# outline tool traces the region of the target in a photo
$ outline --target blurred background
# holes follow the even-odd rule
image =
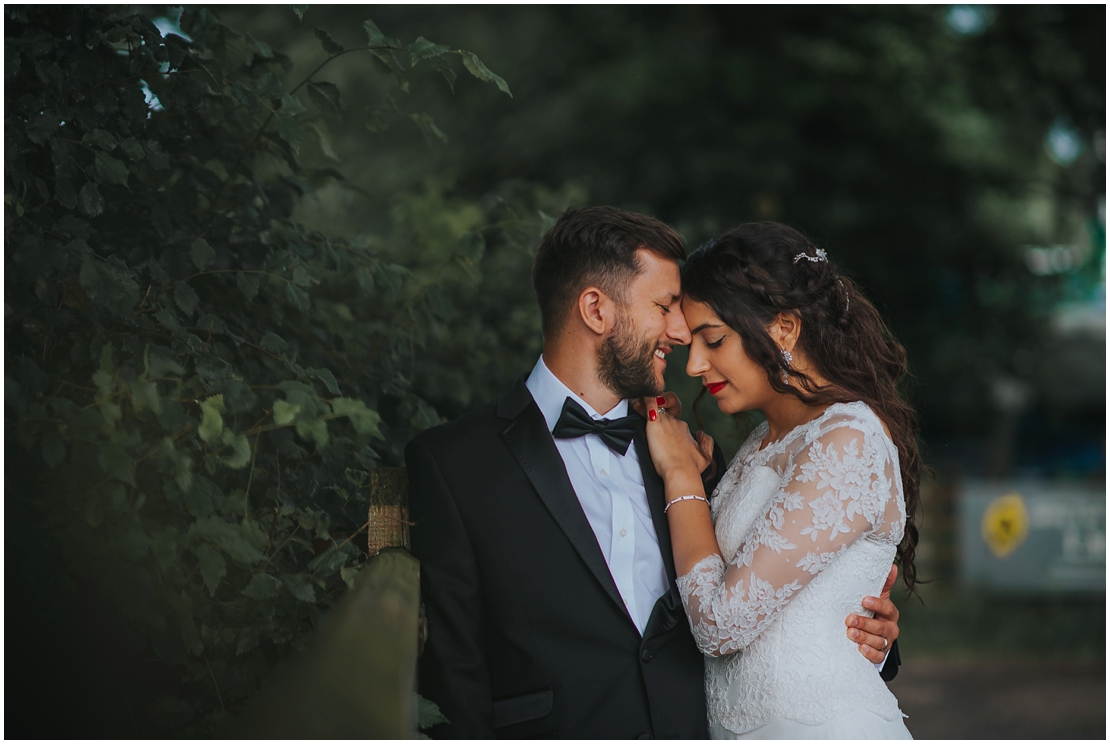
[[[485,231],[485,251],[473,282],[452,282],[443,288],[442,323],[414,329],[402,382],[428,407],[381,409],[386,425],[402,416],[422,427],[453,418],[499,394],[535,363],[542,340],[528,275],[535,243],[554,217],[570,205],[609,204],[653,215],[678,228],[691,248],[744,221],[778,220],[806,232],[866,292],[907,350],[912,374],[905,390],[920,414],[925,463],[918,576],[931,580],[916,597],[894,595],[901,612],[902,673],[892,684],[917,738],[1105,738],[1105,6],[933,6],[920,7],[358,6],[292,6],[220,6],[212,10],[225,25],[290,56],[289,81],[300,80],[325,59],[316,27],[347,48],[365,45],[365,18],[407,46],[419,37],[474,53],[507,84],[511,97],[469,75],[448,75],[428,60],[397,76],[360,53],[339,57],[318,77],[342,89],[342,114],[314,120],[299,152],[307,172],[342,171],[344,180],[298,180],[294,218],[326,235],[367,246],[419,276],[435,276],[445,250],[470,231]],[[668,383],[731,456],[755,421],[725,418],[709,399],[693,410],[698,383],[685,377],[683,350],[675,350],[668,371]],[[141,6],[162,32],[183,34],[178,6]],[[381,465],[401,465],[404,438],[394,437],[380,447]]]
[[[358,58],[338,60],[328,74],[347,92],[346,107],[368,111],[330,127],[330,154],[360,190],[331,185],[299,205],[297,215],[309,225],[357,236],[391,219],[426,234],[478,220],[478,206],[525,204],[550,216],[571,205],[610,204],[654,215],[677,227],[692,248],[740,222],[767,219],[788,222],[816,240],[876,303],[909,353],[912,375],[907,389],[921,416],[926,475],[920,573],[931,580],[915,598],[901,597],[903,671],[894,685],[916,737],[1105,737],[1105,8],[1101,6],[939,6],[921,7],[552,7],[380,6],[369,11],[382,30],[407,42],[416,35],[474,51],[511,87],[512,99],[469,79],[430,81],[405,93],[384,79],[370,80]],[[451,336],[417,356],[413,386],[448,419],[496,395],[530,367],[540,348],[538,320],[528,282],[529,254],[490,246],[479,285],[457,300]],[[304,27],[322,25],[341,43],[357,43],[365,8],[311,6],[302,25],[285,8],[221,8],[221,18],[292,55],[296,74],[316,63],[319,45]],[[733,422],[707,401],[699,408],[704,424],[731,454],[752,422]],[[408,123],[380,131],[388,96],[433,116],[441,138]],[[685,377],[681,349],[668,368],[670,386],[690,402],[699,386]]]

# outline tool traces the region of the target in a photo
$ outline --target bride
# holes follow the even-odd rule
[[[839,277],[824,252],[788,226],[765,222],[741,225],[691,255],[682,270],[683,310],[693,336],[687,373],[699,377],[724,413],[759,410],[766,418],[741,447],[709,504],[700,477],[712,451],[712,440],[702,432],[693,439],[686,424],[649,402],[648,439],[654,464],[664,480],[678,584],[696,641],[705,657],[710,737],[814,739],[911,738],[895,698],[844,632],[843,616],[860,610],[860,597],[878,592],[896,556],[907,588],[913,590],[919,472],[915,414],[895,389],[906,367],[904,350],[891,337],[875,309],[846,278]]]

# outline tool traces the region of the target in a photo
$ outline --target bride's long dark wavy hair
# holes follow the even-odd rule
[[[774,222],[755,222],[738,226],[690,254],[681,272],[684,296],[708,304],[720,319],[740,335],[746,354],[765,369],[768,381],[776,392],[793,395],[810,406],[861,400],[870,406],[885,424],[898,451],[907,517],[904,537],[896,552],[904,585],[913,593],[918,582],[914,562],[918,536],[917,519],[921,466],[917,443],[918,425],[916,414],[900,393],[897,386],[908,370],[905,349],[895,340],[880,315],[849,278],[839,275],[827,255],[794,228]],[[812,378],[789,366],[766,330],[778,312],[796,313],[802,319],[799,345],[818,374],[830,383],[820,388]],[[788,372],[799,385],[782,382],[782,371]]]

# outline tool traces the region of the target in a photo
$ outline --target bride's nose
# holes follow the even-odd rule
[[[686,372],[688,376],[693,377],[703,376],[712,368],[699,346],[699,344],[692,344],[690,348]]]

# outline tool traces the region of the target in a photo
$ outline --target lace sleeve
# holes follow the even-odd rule
[[[788,465],[778,492],[772,497],[768,511],[757,521],[728,566],[717,553],[706,557],[677,582],[697,645],[704,655],[719,656],[739,651],[752,642],[769,624],[790,599],[858,539],[887,529],[886,538],[900,542],[902,525],[901,482],[893,446],[883,433],[849,420],[836,424],[798,452]]]

